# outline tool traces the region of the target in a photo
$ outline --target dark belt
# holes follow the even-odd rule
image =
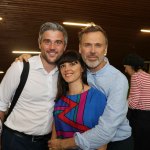
[[[37,142],[41,140],[47,139],[51,137],[51,133],[44,135],[32,135],[26,134],[22,132],[17,131],[10,128],[5,125],[3,126],[4,130],[5,130],[5,129],[15,135],[21,138],[25,139],[25,138],[32,141],[33,142]]]

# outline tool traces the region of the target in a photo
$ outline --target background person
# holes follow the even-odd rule
[[[130,89],[128,98],[129,110],[130,115],[129,118],[130,123],[132,127],[133,136],[134,138],[135,150],[144,150],[148,149],[150,140],[149,141],[150,129],[150,74],[144,71],[144,59],[139,56],[135,54],[129,54],[124,58],[123,63],[125,68],[125,72],[131,77],[130,85]]]
[[[35,56],[29,59],[30,66],[29,75],[27,81],[23,90],[13,110],[7,119],[4,123],[5,125],[3,130],[2,139],[2,150],[48,150],[47,142],[50,138],[50,134],[52,129],[53,115],[54,100],[56,96],[57,88],[56,83],[57,85],[58,70],[56,66],[56,62],[65,50],[67,43],[67,33],[65,29],[57,23],[46,22],[40,27],[38,42],[41,53],[39,56]],[[4,115],[7,110],[17,88],[20,80],[20,76],[23,68],[23,62],[14,62],[9,68],[0,85],[0,116],[1,122],[4,118]]]
[[[92,87],[88,86],[87,82],[86,71],[86,66],[81,57],[79,53],[75,51],[66,51],[62,56],[58,62],[59,75],[58,76],[58,83],[57,85],[58,89],[56,98],[56,102],[54,108],[54,120],[55,128],[53,128],[52,137],[54,140],[54,137],[59,139],[63,139],[73,137],[75,132],[79,132],[81,133],[86,131],[98,124],[98,120],[99,118],[102,114],[104,110],[106,103],[106,97],[103,93]],[[54,147],[52,143],[52,139],[49,145],[52,149],[58,148],[54,143]],[[103,147],[98,150],[106,150],[106,146]]]

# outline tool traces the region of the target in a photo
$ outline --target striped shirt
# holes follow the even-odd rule
[[[148,110],[150,110],[150,74],[147,73],[143,71],[141,71],[134,73],[131,77],[131,84],[129,96],[128,101],[129,99],[129,107],[133,109]]]

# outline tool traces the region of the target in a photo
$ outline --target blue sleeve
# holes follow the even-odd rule
[[[93,149],[100,147],[105,144],[109,143],[112,140],[116,133],[118,128],[123,121],[125,120],[127,111],[128,109],[127,99],[128,83],[127,79],[124,77],[120,78],[116,78],[110,88],[107,97],[107,104],[106,106],[103,114],[99,119],[98,125],[97,125],[93,128],[81,134],[80,133],[76,133],[75,136],[75,141],[77,145],[78,146],[82,149],[90,150]]]

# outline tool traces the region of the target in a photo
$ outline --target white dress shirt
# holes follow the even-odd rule
[[[5,123],[5,125],[14,130],[28,134],[33,135],[44,135],[49,133],[52,129],[53,116],[53,112],[54,100],[56,95],[57,89],[57,85],[58,71],[57,67],[55,68],[49,73],[44,69],[40,56],[35,56],[29,59],[30,66],[29,73],[29,75],[27,81],[23,90],[13,110]],[[1,83],[0,88],[0,111],[6,111],[8,108],[14,94],[19,84],[20,78],[21,73],[23,68],[23,63],[21,62],[14,62],[8,70]]]

